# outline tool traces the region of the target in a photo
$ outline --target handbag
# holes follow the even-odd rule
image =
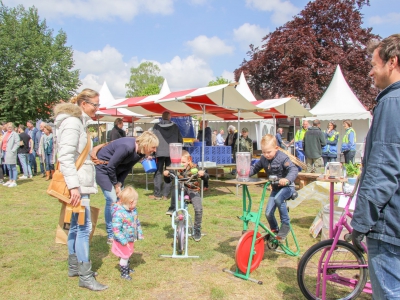
[[[97,153],[104,147],[111,143],[112,142],[106,142],[108,143],[103,143],[98,145],[94,147],[93,148],[90,153],[90,157],[92,161],[95,165],[104,164],[108,164],[108,161],[99,160],[97,157]]]
[[[69,189],[68,188],[63,175],[60,170],[60,165],[58,161],[57,164],[56,169],[52,175],[52,179],[47,190],[47,194],[60,200],[68,204],[71,202]],[[75,164],[77,171],[82,166],[89,152],[90,146],[91,144],[90,137],[88,134],[88,138],[86,146],[78,158]]]

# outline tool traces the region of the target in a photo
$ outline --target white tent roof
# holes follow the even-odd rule
[[[115,99],[112,95],[110,91],[105,81],[99,92],[99,98],[101,106],[101,107],[106,106],[107,103],[110,103],[115,101]]]
[[[358,99],[348,85],[342,73],[339,65],[338,65],[332,80],[329,86],[322,97],[314,108],[309,111],[320,120],[343,120],[348,119],[352,120],[359,119],[367,119],[371,118],[371,114],[365,108]]]

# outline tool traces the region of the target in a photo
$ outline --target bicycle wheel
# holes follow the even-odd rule
[[[352,244],[339,240],[328,262],[324,259],[328,254],[333,242],[333,239],[323,241],[314,245],[304,254],[299,263],[297,271],[297,281],[303,295],[308,299],[319,299],[322,297],[323,269],[325,264],[328,263],[326,286],[326,299],[355,299],[362,291],[365,285],[368,275],[368,271],[364,257]]]
[[[236,264],[238,268],[242,273],[246,273],[248,267],[248,263],[250,255],[250,250],[254,233],[253,229],[252,231],[248,231],[244,234],[241,237],[236,248],[235,254],[235,258]],[[264,241],[261,237],[261,235],[258,231],[257,235],[257,239],[254,246],[254,250],[255,252],[252,259],[252,263],[250,268],[250,272],[254,271],[259,265],[264,255]]]
[[[177,228],[177,250],[178,254],[182,254],[184,252],[185,248],[186,230],[185,226],[185,222],[184,220],[180,220],[178,223]]]

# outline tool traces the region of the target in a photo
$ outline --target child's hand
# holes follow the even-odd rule
[[[281,178],[279,181],[279,185],[281,186],[285,186],[289,184],[289,180],[288,180],[285,178]]]
[[[167,170],[166,169],[163,173],[163,175],[167,177],[168,175],[169,177],[169,171]]]
[[[199,172],[198,170],[198,175],[201,177],[203,177],[205,173],[205,171],[204,170],[200,170]]]

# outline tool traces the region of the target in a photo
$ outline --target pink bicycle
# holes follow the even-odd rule
[[[352,214],[349,210],[350,204],[358,187],[359,179],[356,183],[353,192],[349,194],[341,193],[334,193],[334,182],[344,182],[339,179],[322,179],[320,181],[331,182],[330,195],[330,239],[317,243],[307,250],[299,262],[297,272],[297,281],[303,295],[308,299],[354,299],[358,297],[362,291],[372,295],[371,284],[367,282],[368,274],[368,266],[366,258],[357,248],[350,243],[352,229],[347,221],[347,217],[352,218]],[[333,226],[333,203],[335,194],[350,196],[339,221]],[[340,236],[344,228],[349,232],[344,236],[345,240],[339,240]],[[367,251],[366,246],[363,244],[365,251]]]

